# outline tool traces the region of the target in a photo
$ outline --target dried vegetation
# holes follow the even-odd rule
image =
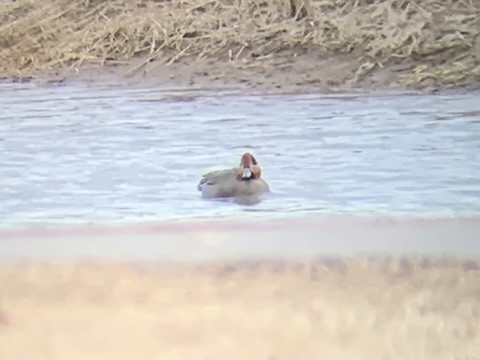
[[[124,62],[135,57],[144,57],[146,62],[157,62],[168,65],[180,61],[193,61],[204,58],[220,61],[233,61],[251,66],[266,66],[265,60],[287,50],[322,51],[327,55],[350,54],[362,62],[353,78],[358,79],[377,68],[393,64],[406,64],[400,80],[406,85],[420,87],[437,87],[460,86],[467,83],[480,82],[480,0],[474,0],[195,0],[142,0],[138,1],[118,0],[24,0],[10,1],[0,0],[0,76],[26,76],[66,66],[78,67],[86,63],[112,64]]]

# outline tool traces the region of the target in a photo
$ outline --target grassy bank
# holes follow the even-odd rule
[[[342,81],[356,82],[373,72],[386,67],[395,66],[398,84],[420,88],[444,88],[480,84],[480,2],[475,0],[424,0],[321,0],[308,2],[307,7],[293,6],[291,0],[190,0],[166,1],[87,0],[81,1],[59,0],[30,0],[4,1],[0,2],[0,77],[25,77],[65,67],[78,68],[85,64],[121,64],[135,58],[144,58],[143,64],[157,62],[163,67],[176,63],[193,63],[201,59],[234,63],[238,67],[263,69],[273,65],[276,56],[286,56],[294,67],[297,56],[307,53],[322,54],[326,56],[349,56],[357,65]]]

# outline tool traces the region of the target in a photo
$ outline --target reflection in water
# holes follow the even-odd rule
[[[240,196],[233,198],[234,202],[240,205],[253,206],[261,203],[262,199],[260,196],[250,195],[252,196]]]
[[[315,212],[334,213],[403,213],[424,214],[480,213],[480,158],[480,107],[477,94],[445,95],[339,96],[303,95],[244,95],[203,91],[180,91],[142,88],[92,88],[81,86],[36,87],[32,84],[0,84],[0,157],[0,218],[2,224],[37,221],[109,221],[125,219],[172,219],[190,217],[266,216]],[[273,191],[268,198],[252,207],[233,201],[205,201],[195,189],[201,175],[214,163],[218,167],[234,167],[243,151],[252,151],[262,164],[265,177]]]

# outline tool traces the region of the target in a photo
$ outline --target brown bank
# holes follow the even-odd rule
[[[479,89],[480,81],[480,5],[479,1],[401,0],[320,1],[306,0],[224,0],[144,1],[128,2],[119,0],[103,1],[80,1],[54,0],[42,1],[0,1],[0,77],[26,79],[33,76],[39,79],[61,81],[72,78],[113,83],[168,85],[232,86],[271,91],[334,91],[408,89],[433,90],[455,88]]]

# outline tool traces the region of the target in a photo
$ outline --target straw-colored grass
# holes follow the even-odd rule
[[[303,359],[370,359],[477,360],[480,348],[479,262],[450,259],[351,259],[329,258],[311,262],[257,261],[197,265],[175,264],[64,263],[60,264],[0,264],[0,359],[132,359],[273,359],[280,360]]]
[[[402,79],[405,84],[420,87],[432,87],[457,86],[474,81],[480,82],[480,1],[476,0],[277,0],[142,0],[138,1],[118,0],[29,0],[5,1],[0,2],[0,76],[26,76],[66,66],[78,67],[86,63],[117,63],[141,56],[147,61],[156,61],[167,65],[177,62],[206,58],[218,61],[238,61],[254,66],[262,66],[261,60],[289,49],[299,49],[321,51],[331,55],[350,54],[361,60],[362,65],[355,75],[355,80],[378,67],[401,63],[408,65]]]

